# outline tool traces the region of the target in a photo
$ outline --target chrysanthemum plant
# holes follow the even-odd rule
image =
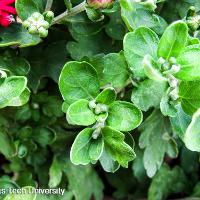
[[[148,195],[148,200],[163,200],[176,194],[181,196],[200,197],[199,166],[200,138],[200,8],[199,1],[136,0],[61,0],[57,1],[49,0],[0,0],[0,134],[1,169],[0,184],[0,200],[18,199],[22,200],[65,199],[88,200],[92,199],[103,200],[103,182],[107,188],[106,195],[116,187],[113,197],[117,199],[145,199]],[[63,196],[52,196],[36,194],[8,194],[8,188],[22,188],[29,190],[37,187],[54,189],[63,187],[67,190]]]

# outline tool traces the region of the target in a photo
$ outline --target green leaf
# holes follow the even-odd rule
[[[22,25],[18,24],[12,24],[12,25],[5,29],[5,28],[0,27],[0,47],[13,46],[26,47],[36,45],[42,41],[38,35],[31,35],[27,30],[22,27]]]
[[[72,193],[74,194],[74,199],[79,200],[90,200],[93,195],[94,200],[102,200],[103,198],[103,189],[104,187],[102,182],[98,175],[95,171],[90,165],[86,166],[76,166],[71,163],[68,160],[67,165],[66,169],[65,167],[65,172],[68,178],[69,185],[68,186],[68,190],[73,192]]]
[[[124,134],[112,128],[113,127],[106,126],[106,127],[102,129],[102,132],[105,146],[105,150],[107,153],[107,154],[111,156],[113,160],[118,162],[120,165],[126,168],[128,167],[128,163],[133,160],[136,156],[133,150],[129,145],[124,142],[125,137]]]
[[[52,129],[48,127],[46,127],[40,126],[42,127],[38,127],[34,128],[32,136],[34,140],[40,144],[40,145],[44,147],[44,146],[52,144],[56,139],[56,132]]]
[[[84,99],[81,99],[77,101],[70,105],[67,111],[67,118],[69,119],[69,123],[75,124],[78,125],[88,126],[94,124],[96,121],[95,115],[91,109],[89,107],[89,101]]]
[[[7,158],[9,158],[15,155],[16,151],[16,149],[13,141],[10,135],[1,127],[0,128],[0,152]]]
[[[49,170],[49,182],[48,184],[50,188],[54,188],[58,186],[60,184],[62,177],[62,166],[60,162],[59,161],[57,156],[54,156],[53,161]]]
[[[188,33],[188,28],[185,22],[181,21],[178,21],[171,24],[171,25],[167,27],[160,40],[158,47],[158,56],[161,57],[162,57],[167,60],[171,57],[178,57],[181,52],[185,47],[187,43]]]
[[[14,99],[19,97],[25,89],[26,87],[27,81],[26,77],[18,76],[11,76],[13,77],[6,78],[2,84],[1,82],[0,89],[0,108],[3,108],[9,105],[13,100]]]
[[[24,55],[29,62],[31,66],[31,68],[30,72],[28,76],[29,87],[36,93],[41,82],[42,78],[50,77],[52,79],[57,83],[63,66],[66,62],[67,61],[66,42],[65,40],[60,40],[62,41],[51,42],[47,44],[30,48],[28,48],[24,49]],[[61,34],[60,31],[59,34]]]
[[[150,187],[148,191],[148,200],[160,200],[167,199],[168,195],[172,193],[179,193],[185,190],[188,184],[187,179],[184,173],[181,168],[177,166],[175,167],[171,170],[170,169],[167,165],[163,165],[162,167],[155,176],[152,181]]]
[[[179,72],[175,74],[176,77],[181,80],[187,81],[191,81],[200,80],[200,64],[199,66],[200,60],[200,47],[195,45],[194,46],[190,46],[185,49],[179,56],[177,59],[178,64],[180,64],[181,68]]]
[[[141,28],[137,28],[134,32],[127,33],[124,38],[124,54],[128,63],[130,68],[133,72],[135,77],[145,77],[145,74],[143,68],[143,64],[142,64],[145,54],[149,54],[155,58],[157,57],[157,47],[159,40],[159,39],[155,32],[154,33],[151,29],[144,27],[139,27]]]
[[[165,82],[159,82],[152,80],[148,79],[141,82],[139,83],[138,87],[133,89],[131,99],[134,104],[139,107],[142,111],[146,111],[152,107],[156,107],[155,108],[159,107],[161,99],[166,89],[167,83]]]
[[[121,50],[121,45],[118,44],[120,43],[114,43],[113,45],[113,40],[110,39],[105,33],[101,31],[96,34],[93,34],[89,36],[86,36],[79,34],[73,32],[73,36],[76,41],[77,42],[72,41],[68,42],[67,47],[67,49],[71,56],[74,60],[80,60],[84,57],[89,57],[102,53],[106,53],[117,52]],[[77,24],[74,25],[77,27]],[[85,26],[88,27],[90,26]]]
[[[21,95],[15,98],[13,98],[11,102],[8,102],[10,103],[6,106],[21,106],[25,104],[29,101],[30,95],[30,90],[28,88],[24,88],[26,89],[21,93]]]
[[[112,159],[112,158],[105,150],[105,148],[99,160],[101,164],[102,168],[103,166],[104,171],[108,172],[112,172],[113,173],[118,170],[120,166],[118,162]]]
[[[110,21],[106,24],[105,29],[106,33],[112,38],[116,40],[123,40],[123,38],[126,33],[126,27],[125,27],[121,17],[119,11],[115,11],[117,12],[109,13]]]
[[[174,101],[170,100],[169,94],[167,89],[167,91],[163,94],[163,96],[160,103],[160,109],[163,115],[166,116],[175,117],[175,116],[177,112],[175,105],[176,103]]]
[[[128,68],[123,52],[119,52],[121,53],[112,53],[108,54],[102,58],[102,65],[103,71],[102,76],[99,76],[100,80],[100,81],[103,86],[107,84],[111,84],[112,86],[117,88],[121,88],[125,86],[128,78],[129,76]]]
[[[162,33],[167,25],[166,21],[161,17],[141,7],[137,6],[138,3],[134,2],[135,1],[123,2],[122,0],[120,1],[121,7],[121,15],[123,20],[127,27],[130,31],[134,30],[141,26],[144,26],[152,29],[158,33],[158,34],[162,34]]]
[[[175,117],[171,117],[170,120],[172,128],[173,133],[177,135],[178,135],[182,140],[185,133],[187,128],[191,121],[191,116],[187,115],[182,109],[180,105],[179,105],[175,108],[177,109],[177,113]]]
[[[96,102],[99,103],[103,104],[108,105],[112,103],[116,100],[116,96],[117,96],[115,89],[111,87],[109,87],[105,89],[96,97]]]
[[[26,191],[25,192],[21,194],[14,194],[16,193],[12,194],[8,194],[4,199],[5,200],[36,200],[36,196],[37,194],[33,192],[34,193],[29,193],[29,191],[31,191],[35,189],[36,188],[34,188],[30,186],[26,186],[26,187],[21,188]]]
[[[16,0],[15,5],[17,12],[18,16],[23,20],[25,20],[29,17],[35,12],[41,12],[41,14],[44,10],[44,6],[46,2],[47,1],[41,0]]]
[[[49,96],[47,97],[49,98],[45,99],[45,103],[42,108],[44,114],[49,117],[54,117],[52,116],[61,117],[63,114],[61,107],[62,103],[62,102],[61,98],[60,98],[56,96]]]
[[[192,117],[192,120],[187,129],[183,138],[183,140],[186,146],[189,150],[194,151],[200,152],[200,109],[198,109],[197,112],[196,111]]]
[[[28,61],[23,58],[19,57],[16,57],[12,55],[12,54],[8,56],[6,54],[2,56],[0,56],[0,68],[3,70],[7,71],[8,70],[12,75],[16,75],[23,76],[28,74],[26,73],[28,73],[30,69],[30,65]]]
[[[139,144],[140,148],[145,148],[144,153],[143,160],[144,166],[146,170],[149,177],[153,177],[158,169],[161,167],[164,158],[165,152],[167,152],[169,147],[171,147],[171,142],[175,143],[173,142],[175,141],[171,138],[170,133],[171,131],[169,127],[169,123],[167,119],[163,117],[163,115],[157,110],[155,110],[143,123],[140,127],[139,129],[141,133],[139,140]],[[174,146],[176,152],[177,154],[177,148],[178,147]]]
[[[94,129],[90,128],[87,128],[85,129],[79,133],[74,142],[71,148],[70,157],[71,161],[76,165],[83,164],[81,165],[86,165],[93,162],[98,160],[100,157],[103,151],[103,149],[104,143],[102,138],[100,135],[97,139],[93,139],[92,136]]]
[[[182,81],[179,86],[179,95],[181,103],[181,105],[183,109],[187,114],[192,115],[200,106],[200,82],[198,81],[193,81],[195,82],[189,81],[191,82],[186,82]]]
[[[133,104],[128,102],[120,101],[115,101],[115,102],[111,104],[109,108],[109,112],[108,117],[106,121],[108,126],[110,126],[115,129],[121,131],[130,131],[134,129],[139,126],[142,121],[143,115],[142,117],[142,112]]]
[[[86,62],[81,62],[71,61],[66,64],[62,70],[59,80],[59,88],[64,100],[68,102],[70,104],[80,99],[90,99],[90,100],[94,98],[98,95],[99,91],[100,88],[96,70],[89,64]]]

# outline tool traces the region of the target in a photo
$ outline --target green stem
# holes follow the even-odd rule
[[[85,4],[86,2],[85,1],[81,3],[74,7],[69,11],[68,10],[54,18],[53,24],[59,23],[60,22],[67,17],[73,16],[85,10]]]
[[[47,5],[46,3],[45,11],[50,11],[53,3],[53,0],[47,0]]]

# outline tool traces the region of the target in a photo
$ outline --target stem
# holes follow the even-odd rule
[[[50,11],[53,3],[53,0],[47,0],[47,5],[46,3],[45,11]]]
[[[85,3],[86,3],[84,0],[83,2],[73,8],[69,11],[68,10],[66,11],[54,18],[53,24],[59,23],[61,21],[67,17],[73,16],[85,10]]]

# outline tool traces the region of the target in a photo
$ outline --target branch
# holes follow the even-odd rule
[[[53,4],[53,0],[47,0],[47,5],[46,3],[45,11],[47,11],[51,10],[52,4]]]
[[[54,18],[53,24],[59,23],[60,22],[66,18],[67,17],[73,16],[85,10],[85,4],[86,2],[85,1],[83,2],[78,5],[74,7],[70,10],[68,12],[68,10]]]

